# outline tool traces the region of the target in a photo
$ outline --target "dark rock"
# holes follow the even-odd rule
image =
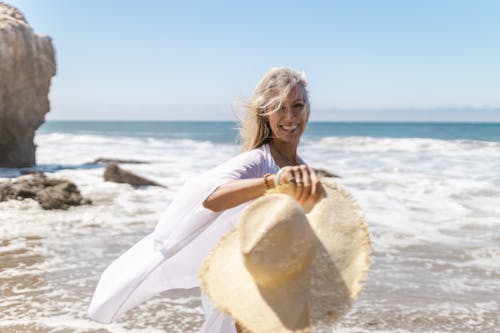
[[[37,170],[33,168],[20,168],[19,171],[21,175],[36,175],[43,176],[45,175],[43,171]]]
[[[99,163],[113,163],[132,164],[146,164],[150,163],[150,162],[134,160],[115,159],[106,158],[98,158],[93,161],[94,164]]]
[[[146,185],[166,187],[162,185],[150,180],[136,175],[128,171],[122,169],[115,163],[109,163],[106,167],[104,174],[105,181],[109,181],[119,183],[126,183],[135,186],[139,186]]]
[[[65,181],[60,183],[53,186],[46,187],[37,194],[37,199],[42,207],[42,208],[47,209],[66,209],[70,206],[76,206],[82,203],[91,203],[87,200],[83,200],[81,195],[75,184]]]
[[[36,147],[34,143],[35,130],[44,122],[45,115],[49,110],[49,101],[48,96],[51,80],[56,71],[55,52],[50,37],[37,35],[29,25],[23,14],[17,9],[5,3],[0,1],[0,167],[11,168],[29,167],[35,165],[35,153]]]
[[[76,206],[84,204],[91,204],[91,200],[82,197],[76,185],[68,180],[52,178],[48,178],[41,174],[35,174],[29,178],[24,178],[0,183],[0,201],[13,200],[22,200],[27,198],[31,198],[37,201],[45,209],[67,209],[71,206]]]
[[[316,174],[320,177],[333,178],[342,178],[339,175],[335,174],[332,173],[326,170],[322,169],[315,169]]]

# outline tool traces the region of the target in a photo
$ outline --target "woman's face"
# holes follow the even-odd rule
[[[308,113],[306,109],[305,96],[305,90],[297,84],[290,92],[279,110],[267,116],[272,134],[272,139],[291,144],[298,145],[300,138],[304,131],[308,120]]]

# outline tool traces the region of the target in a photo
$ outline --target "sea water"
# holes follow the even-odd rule
[[[327,170],[341,176],[335,180],[353,194],[362,210],[368,223],[373,249],[370,272],[363,292],[350,311],[331,331],[340,332],[500,332],[500,124],[386,123],[310,123],[301,143],[299,153],[311,166]],[[237,125],[230,122],[47,122],[36,134],[38,168],[52,177],[67,178],[76,183],[83,195],[93,201],[93,205],[76,207],[63,211],[45,211],[33,200],[0,202],[0,332],[195,332],[204,320],[196,289],[166,292],[128,312],[111,325],[94,323],[88,316],[87,311],[93,291],[103,270],[122,253],[153,230],[160,214],[166,208],[185,181],[238,154]],[[103,181],[103,165],[93,161],[102,157],[144,161],[146,164],[121,164],[123,168],[162,184],[167,187],[134,187]],[[0,169],[0,178],[6,179],[20,174],[20,169]]]

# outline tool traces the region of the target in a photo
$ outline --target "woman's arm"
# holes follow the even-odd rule
[[[217,212],[231,208],[258,197],[264,194],[267,188],[271,188],[275,187],[275,183],[276,175],[270,174],[261,178],[243,179],[234,181],[220,186],[207,197],[203,203],[203,207]],[[311,196],[313,201],[316,201],[323,191],[320,181],[314,170],[306,165],[294,166],[282,168],[279,179],[279,184],[288,184],[290,193],[301,204],[308,200]]]
[[[239,205],[243,203],[256,198],[264,194],[266,190],[266,181],[269,188],[274,187],[274,179],[275,175],[271,174],[261,178],[243,179],[234,181],[220,186],[205,199],[202,205],[206,208],[216,212],[225,210]]]

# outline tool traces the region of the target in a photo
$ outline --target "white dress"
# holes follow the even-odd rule
[[[90,317],[101,323],[110,323],[121,314],[157,294],[168,289],[191,288],[199,286],[198,275],[200,266],[209,251],[213,249],[222,235],[237,223],[240,212],[249,202],[222,212],[214,212],[203,207],[202,203],[214,190],[223,184],[236,180],[262,177],[267,173],[275,173],[280,169],[272,157],[268,145],[243,153],[186,183],[163,214],[154,231],[135,245],[112,263],[103,273],[95,291],[89,310]],[[202,295],[202,303],[206,320],[199,332],[222,333],[235,333],[234,323],[231,318],[211,306],[210,302]]]

